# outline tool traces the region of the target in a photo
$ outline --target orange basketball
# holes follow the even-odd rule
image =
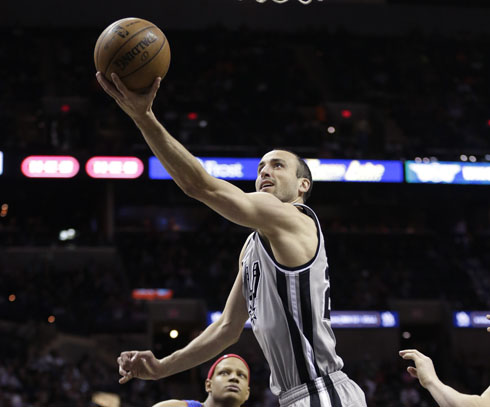
[[[100,35],[96,43],[94,51],[94,60],[96,68],[109,80],[111,80],[111,73],[115,72],[129,89],[137,91],[146,89],[151,86],[157,76],[164,78],[168,70],[170,62],[170,49],[167,39],[161,30],[151,22],[137,18],[124,18],[109,25]]]

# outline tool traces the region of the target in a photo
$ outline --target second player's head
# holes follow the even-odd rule
[[[291,152],[279,149],[270,151],[262,157],[257,170],[256,189],[259,192],[267,192],[272,194],[283,202],[298,202],[300,199],[304,204],[311,193],[313,183],[310,169],[303,159]]]
[[[233,354],[229,354],[221,357],[213,364],[208,373],[205,385],[206,390],[208,393],[208,399],[212,398],[213,402],[224,406],[237,407],[242,405],[249,398],[250,390],[249,386],[250,378],[250,370],[244,359],[237,355]]]

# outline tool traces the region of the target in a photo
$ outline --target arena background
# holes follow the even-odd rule
[[[356,311],[339,315],[335,329],[339,353],[346,363],[345,371],[365,389],[369,406],[432,406],[428,393],[404,372],[407,363],[398,359],[397,350],[414,346],[431,356],[442,379],[462,392],[479,394],[490,384],[488,339],[481,316],[490,309],[490,223],[488,166],[490,162],[490,60],[488,55],[490,10],[484,1],[315,1],[306,7],[293,0],[285,4],[247,0],[112,2],[17,1],[3,4],[0,43],[0,206],[0,406],[89,406],[96,391],[118,394],[122,406],[147,406],[167,398],[204,398],[203,382],[209,364],[158,382],[135,381],[119,386],[115,359],[121,350],[151,348],[160,357],[184,345],[207,325],[208,312],[221,310],[236,273],[240,246],[249,231],[229,223],[186,196],[169,180],[150,180],[150,152],[135,127],[94,81],[93,48],[99,33],[114,20],[129,16],[145,18],[163,28],[172,48],[172,63],[154,106],[158,117],[193,153],[201,157],[257,158],[275,146],[287,147],[307,158],[326,160],[340,159],[380,166],[381,160],[426,165],[425,178],[407,164],[401,182],[346,182],[346,174],[335,182],[316,181],[309,204],[320,215],[331,268],[333,311]],[[240,342],[230,349],[245,356],[252,368],[252,395],[246,406],[278,406],[268,389],[268,369],[250,329],[245,329]],[[28,178],[20,171],[24,158],[35,155],[71,156],[81,164],[78,174],[69,179]],[[145,167],[137,179],[94,179],[88,175],[84,165],[92,156],[137,156]],[[482,164],[480,184],[458,184],[436,165],[437,161],[463,165]],[[134,289],[171,289],[172,299],[137,299],[152,294]],[[247,191],[253,191],[253,181],[233,181]],[[394,327],[377,327],[387,320],[396,322]],[[170,330],[179,330],[178,338],[169,338]]]

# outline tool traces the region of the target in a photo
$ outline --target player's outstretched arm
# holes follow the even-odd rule
[[[123,384],[134,378],[149,380],[157,380],[184,371],[201,364],[212,358],[237,341],[240,336],[248,316],[245,300],[241,292],[242,282],[242,275],[240,270],[229,296],[223,313],[219,320],[209,326],[196,338],[183,348],[162,359],[157,359],[151,351],[136,351],[122,352],[117,360],[121,377],[119,382]]]
[[[490,407],[490,386],[481,396],[473,395],[468,395],[460,393],[440,381],[435,371],[432,360],[417,350],[414,349],[410,350],[403,350],[399,352],[402,359],[413,360],[415,363],[415,367],[411,366],[406,369],[412,377],[418,378],[421,385],[429,391],[434,399],[440,407]]]
[[[229,182],[215,178],[208,174],[198,160],[162,126],[153,113],[152,105],[160,84],[160,78],[156,79],[151,89],[145,95],[128,90],[116,74],[112,75],[113,84],[97,72],[97,79],[102,87],[133,120],[140,130],[150,148],[180,188],[189,196],[199,200],[234,223],[268,232],[267,228],[273,228],[272,232],[279,231],[283,229],[291,230],[291,226],[297,219],[297,211],[289,205],[285,205],[278,199],[270,194],[264,193],[257,193],[247,194]],[[268,222],[263,221],[268,218]]]

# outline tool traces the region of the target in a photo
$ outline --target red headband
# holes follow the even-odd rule
[[[247,368],[248,372],[248,383],[250,383],[250,369],[246,361],[240,356],[236,354],[225,354],[216,360],[211,367],[208,372],[207,379],[211,379],[214,373],[216,366],[223,360],[232,357],[236,358],[240,360],[244,363]]]

